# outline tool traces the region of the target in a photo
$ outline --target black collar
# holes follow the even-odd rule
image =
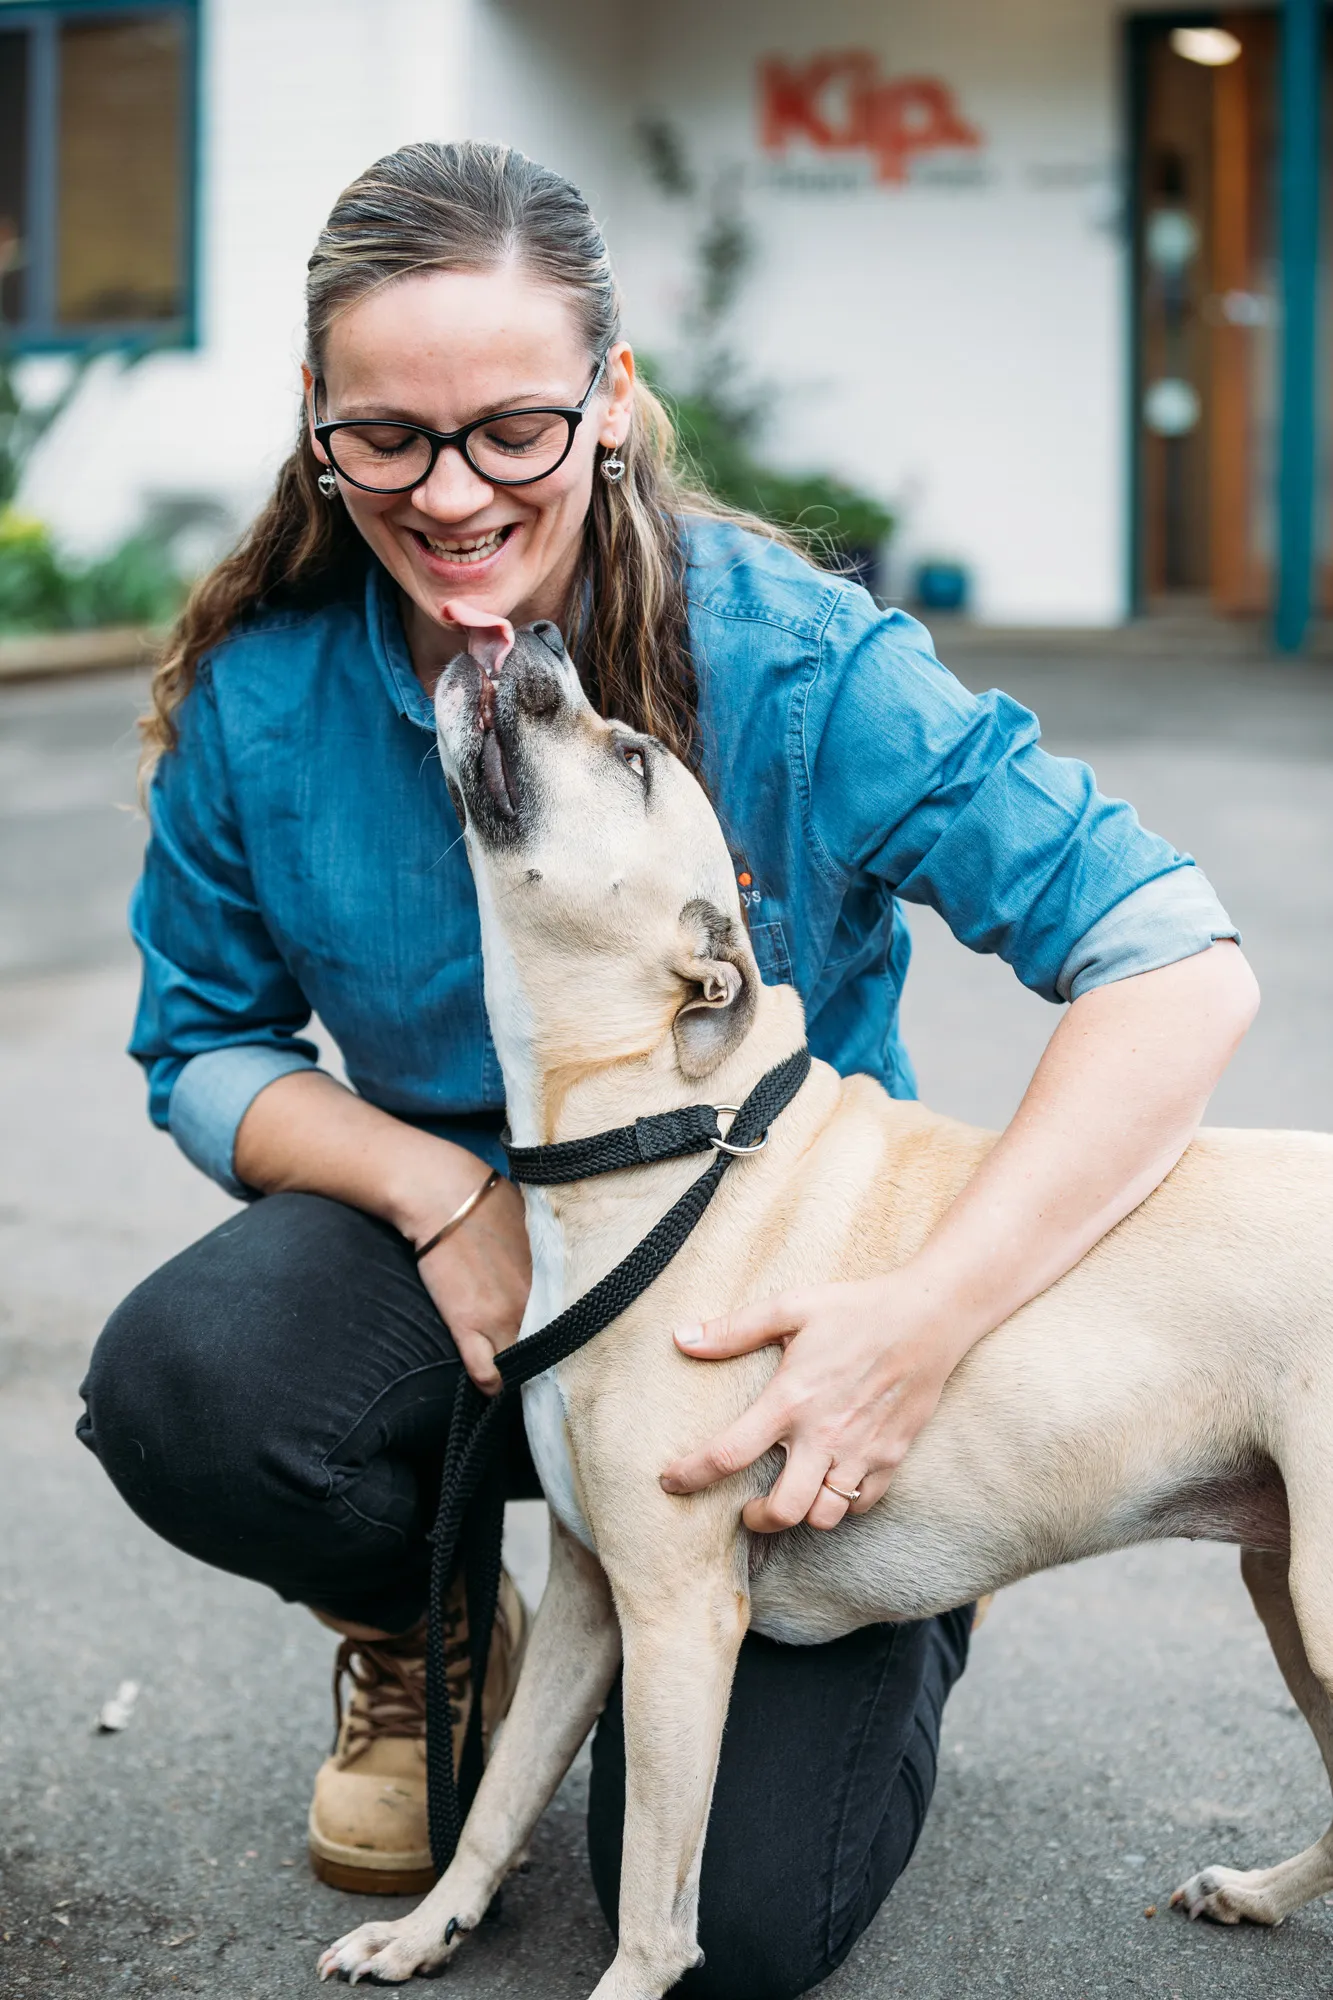
[[[739,1113],[740,1106],[696,1104],[642,1117],[631,1124],[567,1142],[516,1148],[504,1134],[501,1140],[508,1159],[510,1177],[514,1182],[536,1186],[562,1185],[645,1164],[699,1154],[712,1147],[717,1153],[741,1156],[761,1151],[767,1140],[767,1124],[752,1143],[735,1143],[721,1132],[718,1113]],[[798,1058],[792,1057],[762,1078],[751,1098],[774,1098],[776,1110],[783,1107],[776,1099],[794,1072]],[[808,1054],[802,1050],[801,1082],[809,1064]]]
[[[722,1143],[717,1111],[732,1108],[697,1104],[664,1113],[640,1117],[634,1123],[576,1140],[539,1146],[515,1147],[502,1135],[512,1181],[537,1186],[560,1185],[656,1161],[698,1154]]]

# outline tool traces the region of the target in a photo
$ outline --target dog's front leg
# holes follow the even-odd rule
[[[737,1585],[733,1562],[719,1557],[715,1568],[683,1573],[675,1590],[655,1588],[651,1577],[636,1578],[628,1588],[615,1578],[624,1649],[624,1713],[626,1796],[617,1955],[592,2000],[659,2000],[700,1957],[697,1938],[698,1889],[706,1825],[737,1654],[749,1620],[749,1598]]]
[[[551,1572],[534,1623],[515,1696],[448,1870],[417,1909],[403,1920],[365,1924],[330,1946],[318,1963],[321,1978],[341,1975],[393,1984],[439,1968],[455,1953],[463,1935],[475,1928],[508,1870],[513,1866],[604,1703],[619,1657],[619,1632],[609,1587],[601,1565],[551,1516]]]

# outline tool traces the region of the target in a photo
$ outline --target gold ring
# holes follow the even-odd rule
[[[861,1491],[860,1487],[849,1490],[839,1487],[826,1477],[822,1483],[831,1491],[849,1503],[859,1500],[861,1496]]]

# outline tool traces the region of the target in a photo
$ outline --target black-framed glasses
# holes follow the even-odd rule
[[[444,448],[456,448],[476,475],[492,485],[523,486],[549,476],[565,461],[607,360],[604,352],[581,401],[573,407],[526,408],[492,413],[447,434],[423,426],[365,419],[318,421],[319,380],[313,390],[315,420],[312,429],[335,471],[349,483],[365,490],[384,494],[411,491],[428,481]]]

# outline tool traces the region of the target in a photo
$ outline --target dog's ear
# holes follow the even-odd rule
[[[697,899],[681,911],[681,923],[698,938],[698,949],[676,966],[693,990],[675,1016],[674,1031],[679,1067],[687,1078],[701,1078],[711,1073],[739,1046],[752,1025],[759,974],[744,932],[713,904]]]

